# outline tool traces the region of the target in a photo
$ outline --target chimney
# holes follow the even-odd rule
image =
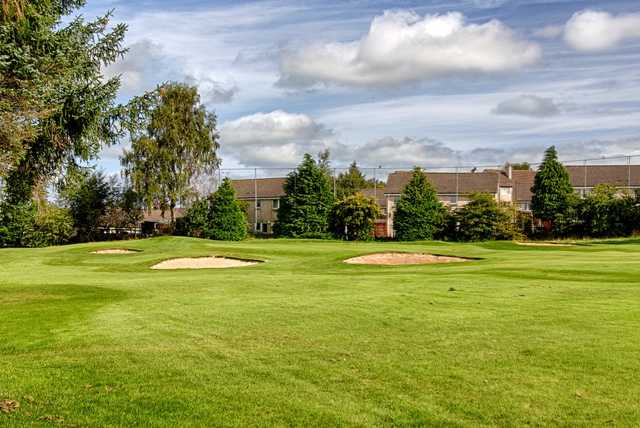
[[[507,175],[510,180],[512,179],[513,173],[513,168],[511,163],[508,163],[507,166]]]

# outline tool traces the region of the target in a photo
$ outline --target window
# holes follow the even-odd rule
[[[275,199],[272,201],[272,205],[274,210],[278,210],[280,207],[280,201],[279,199]]]
[[[262,230],[261,228],[262,233],[268,233],[268,223],[262,223]]]
[[[261,209],[262,201],[260,200],[256,200],[256,207],[257,209]]]

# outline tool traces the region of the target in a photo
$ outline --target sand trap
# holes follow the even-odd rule
[[[151,269],[163,270],[184,269],[205,269],[228,268],[252,266],[260,263],[256,261],[250,261],[220,257],[199,257],[197,258],[178,258],[164,261],[151,267]]]
[[[352,264],[379,265],[407,265],[428,264],[449,263],[469,261],[469,259],[447,256],[441,256],[428,254],[414,253],[377,253],[379,254],[374,254],[356,257],[345,260],[345,263]]]
[[[575,246],[575,244],[565,243],[543,242],[516,242],[516,244],[526,246],[550,247],[571,247]]]
[[[93,251],[92,254],[130,254],[137,253],[140,251],[125,249],[103,249],[105,250],[101,250]]]

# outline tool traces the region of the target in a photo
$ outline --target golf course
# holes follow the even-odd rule
[[[235,243],[173,237],[44,248],[0,250],[0,427],[62,426],[85,427],[274,426],[639,426],[640,418],[640,346],[640,243],[634,240],[582,241],[574,245],[525,246],[510,242],[464,244],[436,242],[398,243],[353,243],[301,240],[251,240]],[[459,263],[396,266],[345,264],[345,259],[381,252],[408,252],[469,258]],[[218,256],[262,262],[224,269],[150,269],[154,265],[172,258]],[[95,253],[102,249],[136,250]]]

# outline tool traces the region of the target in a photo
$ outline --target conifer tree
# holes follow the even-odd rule
[[[319,164],[309,154],[305,154],[303,161],[296,170],[289,174],[284,186],[285,196],[282,198],[277,221],[274,226],[274,231],[277,236],[286,237],[307,237],[327,234],[329,226],[329,217],[333,206],[334,200],[331,183],[327,175]]]
[[[545,151],[544,159],[535,177],[534,184],[532,188],[532,211],[535,217],[545,222],[547,231],[553,230],[560,223],[567,223],[565,218],[572,209],[575,199],[574,191],[570,182],[569,175],[566,169],[558,160],[557,151],[553,145]]]
[[[413,171],[412,178],[403,191],[397,204],[394,216],[394,226],[396,238],[403,241],[420,240],[427,240],[431,239],[444,228],[446,209],[438,199],[436,191],[427,179],[421,168],[417,167]]]
[[[216,192],[211,195],[210,200],[208,218],[208,224],[205,230],[205,237],[216,240],[238,241],[246,238],[247,234],[247,221],[245,212],[241,204],[236,198],[235,191],[230,180],[231,179],[225,178]]]

